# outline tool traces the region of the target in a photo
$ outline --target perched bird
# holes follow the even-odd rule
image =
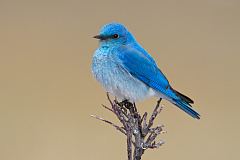
[[[169,82],[165,76],[158,67],[153,58],[148,53],[135,39],[133,35],[129,32],[125,26],[119,23],[110,23],[103,26],[100,30],[100,34],[93,37],[99,40],[99,46],[96,50],[93,56],[92,63],[92,72],[95,78],[102,84],[106,91],[117,97],[118,99],[123,100],[127,100],[131,102],[135,102],[154,96],[165,99],[171,102],[194,118],[200,119],[200,115],[195,111],[191,107],[193,100],[172,88],[169,83]]]

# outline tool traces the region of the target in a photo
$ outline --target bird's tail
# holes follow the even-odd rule
[[[191,104],[192,103],[193,105],[194,101],[190,99],[190,98],[175,90],[171,88],[174,93],[175,93],[176,97],[177,98],[174,98],[171,100],[173,104],[174,104],[182,110],[194,118],[199,119],[200,119],[200,117],[199,113],[198,113],[191,108],[192,107]]]

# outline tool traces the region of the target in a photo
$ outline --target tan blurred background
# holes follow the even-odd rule
[[[59,1],[55,0],[23,1],[0,0],[0,141],[0,160],[74,160],[85,159],[89,160],[126,159],[126,152],[125,137],[110,127],[90,117],[91,114],[96,114],[115,121],[114,117],[108,112],[100,108],[100,104],[107,104],[105,94],[102,88],[92,77],[90,68],[92,55],[98,44],[96,40],[91,37],[97,33],[100,26],[108,22],[117,21],[125,24],[138,40],[153,56],[174,87],[195,100],[195,108],[202,114],[202,119],[198,121],[191,118],[166,101],[162,102],[166,106],[157,122],[165,124],[167,133],[160,137],[167,142],[164,146],[157,150],[146,151],[142,159],[161,159],[200,160],[204,159],[233,160],[239,159],[240,127],[239,89],[240,75],[240,4],[238,0],[168,1],[141,2],[137,1],[89,1],[71,0]],[[156,102],[154,98],[139,104],[140,111],[150,111]]]

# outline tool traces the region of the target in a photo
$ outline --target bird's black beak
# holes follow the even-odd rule
[[[95,35],[97,36],[92,37],[100,40],[104,40],[108,38],[102,35]]]

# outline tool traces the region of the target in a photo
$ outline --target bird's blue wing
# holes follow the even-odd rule
[[[171,99],[171,102],[190,115],[195,118],[200,119],[200,115],[195,111],[192,109],[190,103],[193,103],[193,101],[187,97],[178,92],[173,90],[170,86],[168,81],[164,75],[160,70],[155,63],[152,58],[149,58],[149,56],[146,56],[146,53],[142,53],[141,50],[135,49],[137,48],[124,46],[119,48],[114,52],[115,60],[117,60],[118,64],[122,67],[133,76],[147,85],[152,88],[164,95],[170,99]]]
[[[133,47],[122,46],[115,51],[115,54],[116,58],[124,69],[128,71],[131,75],[143,82],[150,87],[166,95],[167,95],[166,91],[169,87],[169,83],[165,76],[164,75],[152,60],[140,51],[136,49]]]

